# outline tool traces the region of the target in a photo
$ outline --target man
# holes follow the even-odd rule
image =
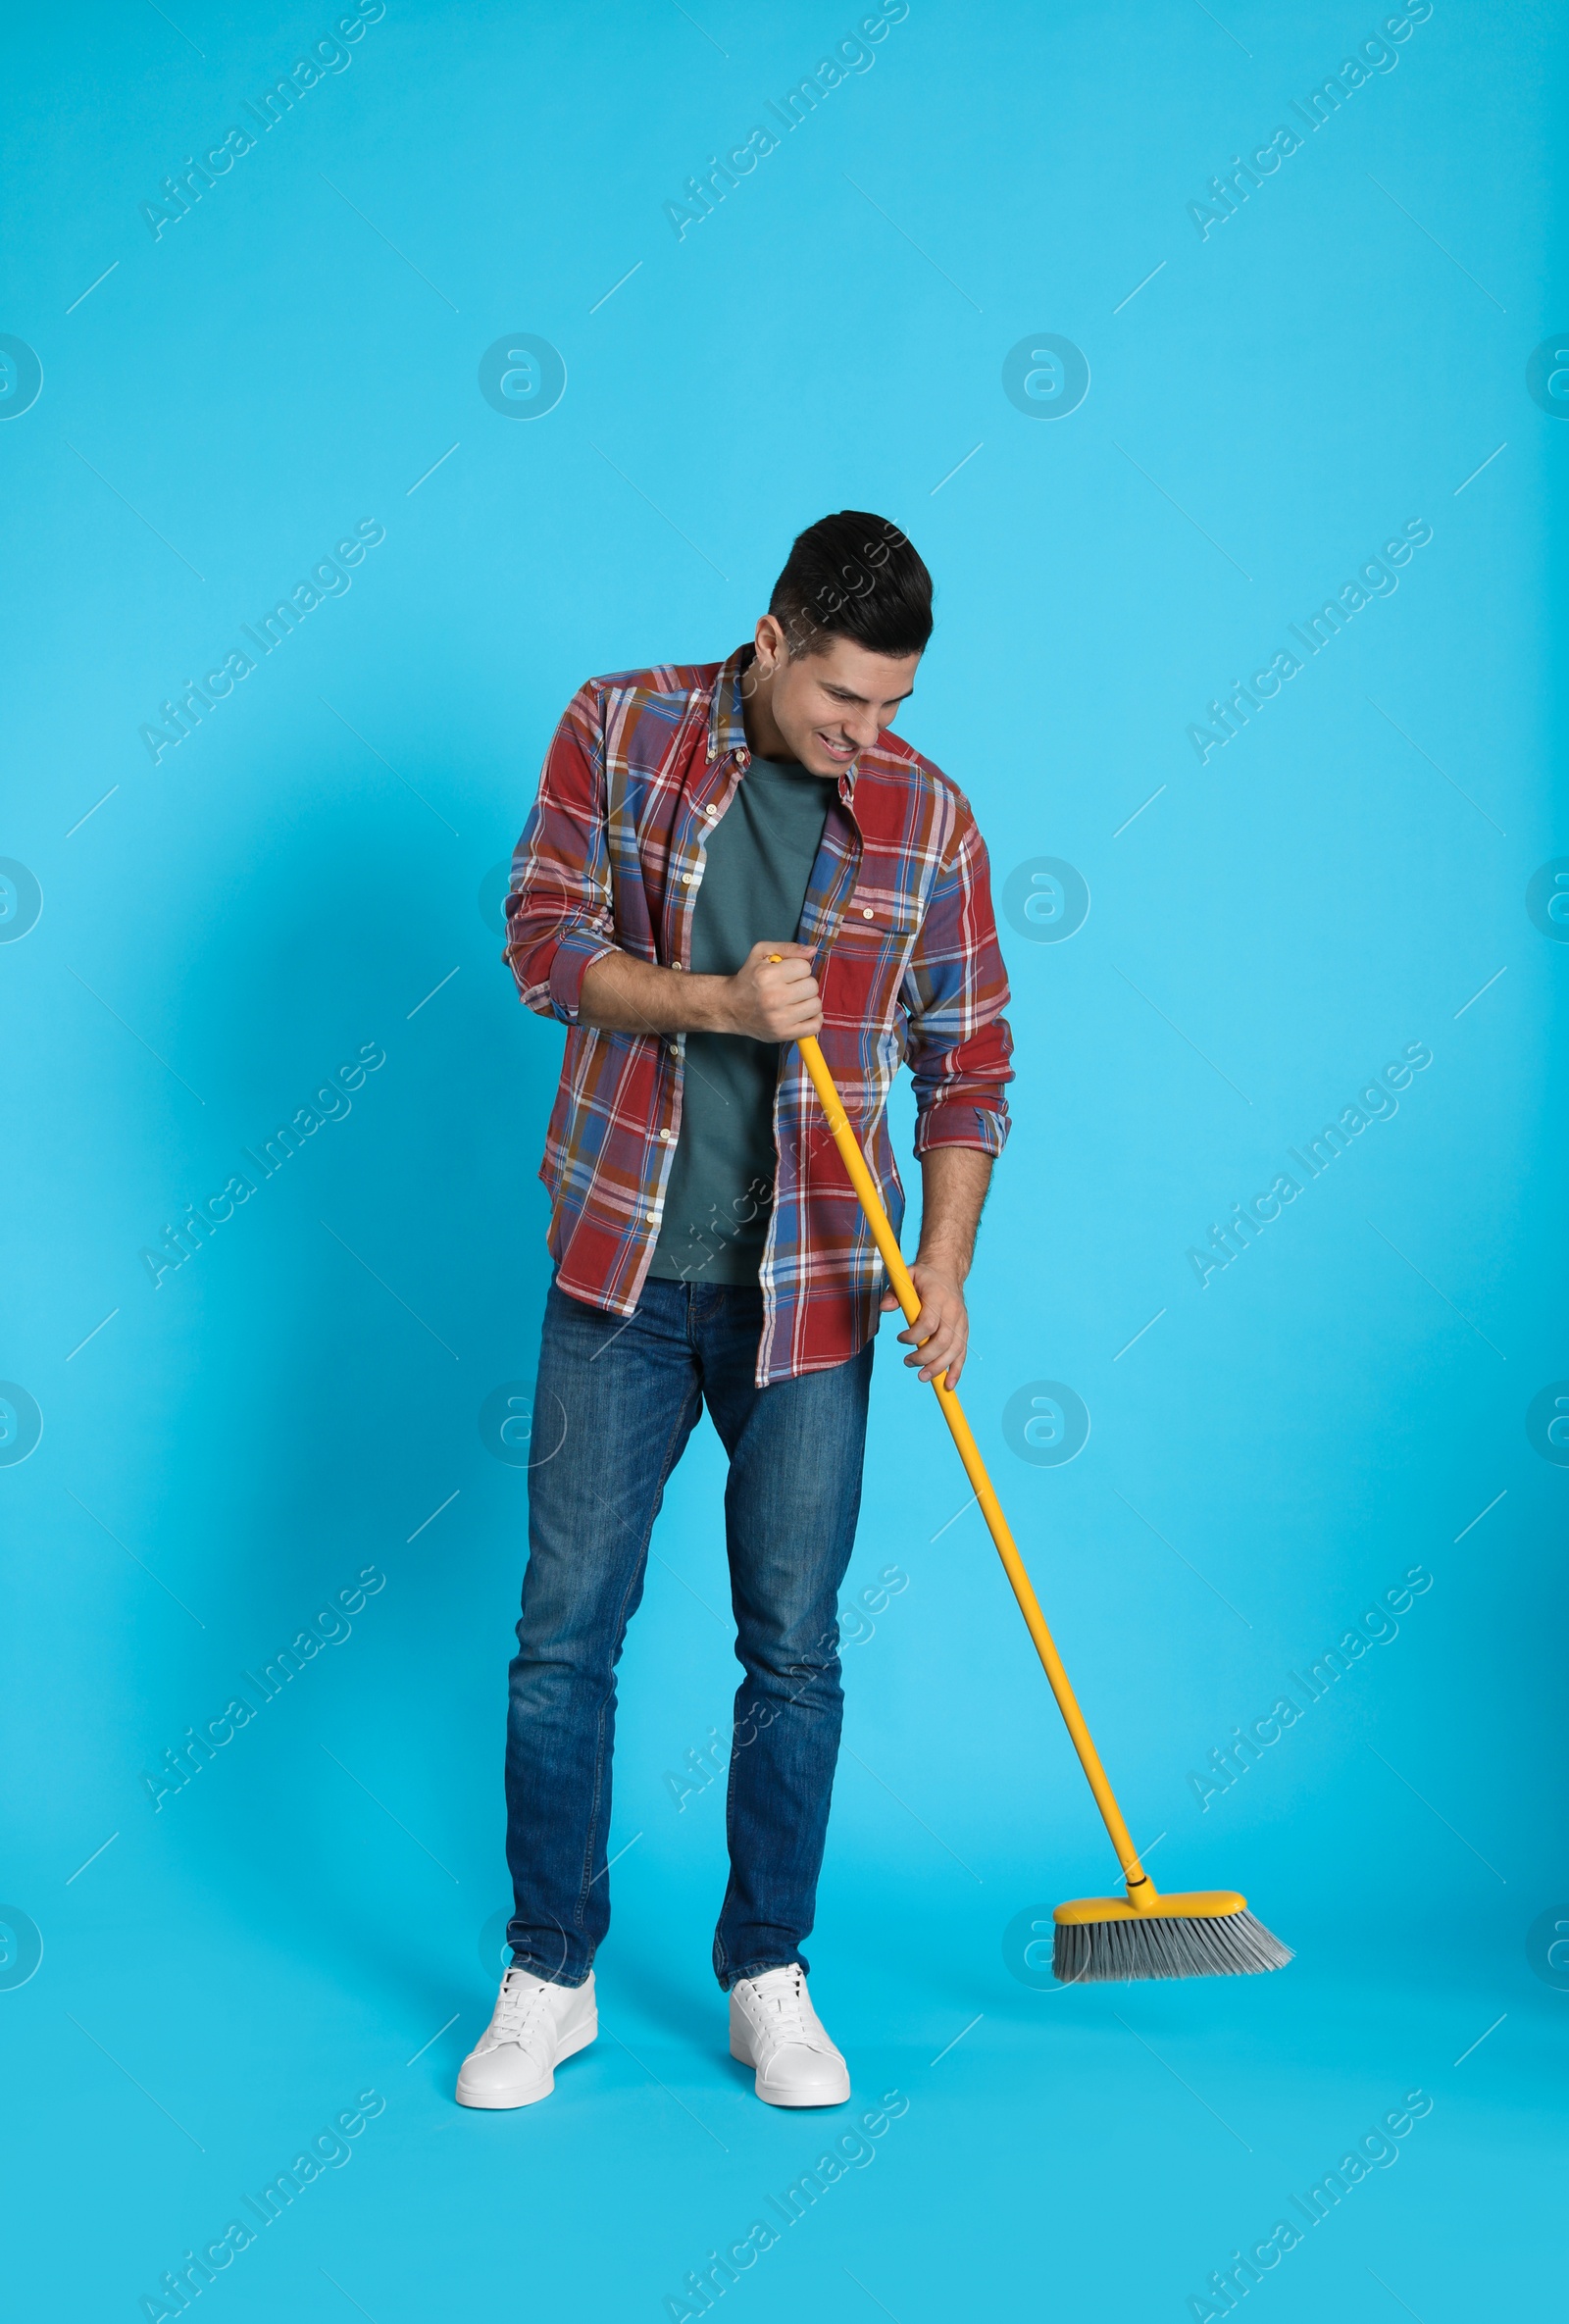
[[[931,576],[904,535],[882,518],[843,511],[799,535],[752,640],[720,665],[663,667],[587,682],[563,716],[514,863],[506,953],[525,1002],[570,1029],[540,1174],[551,1195],[553,1260],[535,1390],[528,1570],[511,1683],[506,1771],[513,1954],[488,2031],[461,2068],[457,2097],[466,2105],[513,2108],[550,2095],[555,2065],[596,2037],[593,1957],[610,1922],[607,1860],[617,1666],[665,1485],[705,1404],[730,1457],[725,1515],[738,1662],[727,1821],[731,1870],[712,1957],[730,2007],[730,2053],[753,2067],[758,2097],[781,2106],[835,2105],[849,2097],[849,2071],[811,2006],[802,1945],[811,1930],[842,1715],[835,1598],[854,1542],[874,1338],[892,1293],[793,1043],[817,1034],[897,1230],[904,1202],[886,1124],[886,1098],[901,1058],[916,1082],[923,1206],[909,1366],[958,1385],[968,1335],[963,1288],[992,1163],[1006,1137],[1010,1040],[984,847],[966,800],[943,775],[888,732],[932,632]]]

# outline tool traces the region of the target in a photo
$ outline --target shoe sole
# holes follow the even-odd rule
[[[730,2053],[734,2060],[753,2068],[755,2095],[765,2103],[784,2108],[824,2108],[847,2103],[852,2095],[847,2071],[842,2092],[833,2096],[799,2095],[777,2093],[764,2089],[755,2061],[746,2048],[737,2045],[736,2037],[733,2034],[730,2045]]]
[[[477,2110],[517,2110],[541,2100],[551,2095],[554,2089],[554,2068],[549,2078],[539,2086],[516,2096],[503,2092],[470,2095],[466,2094],[461,2072],[456,2091],[458,2104]],[[584,2026],[565,2041],[555,2061],[558,2065],[589,2046],[597,2036],[597,2012]]]

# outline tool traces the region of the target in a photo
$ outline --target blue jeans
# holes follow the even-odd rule
[[[530,1471],[530,1547],[510,1688],[506,1768],[509,1859],[516,1908],[507,1934],[517,1962],[558,1985],[582,1985],[611,1920],[607,1864],[618,1659],[643,1589],[650,1536],[667,1482],[705,1403],[731,1459],[724,1508],[737,1657],[745,1674],[735,1697],[726,1818],[731,1870],[712,1953],[721,1986],[797,1961],[812,1925],[843,1709],[835,1604],[856,1530],[874,1342],[844,1364],[757,1389],[752,1380],[763,1312],[758,1287],[699,1286],[649,1279],[631,1322],[549,1288],[534,1404],[535,1464]]]

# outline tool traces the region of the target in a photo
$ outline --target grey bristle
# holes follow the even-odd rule
[[[1249,1912],[1244,1910],[1218,1917],[1187,1918],[1155,1916],[1055,1926],[1053,1975],[1063,1983],[1181,1978],[1209,1975],[1249,1974],[1285,1967],[1294,1954]]]

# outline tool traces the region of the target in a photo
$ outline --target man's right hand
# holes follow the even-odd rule
[[[725,981],[723,1022],[717,1029],[767,1042],[782,1042],[819,1034],[823,1021],[818,985],[812,974],[810,949],[794,942],[762,940],[754,944],[741,968]]]
[[[592,1029],[665,1036],[688,1032],[717,1032],[779,1043],[819,1032],[823,1019],[809,949],[788,939],[754,943],[742,967],[732,976],[697,974],[653,966],[614,949],[590,964],[582,985],[578,1022]]]

